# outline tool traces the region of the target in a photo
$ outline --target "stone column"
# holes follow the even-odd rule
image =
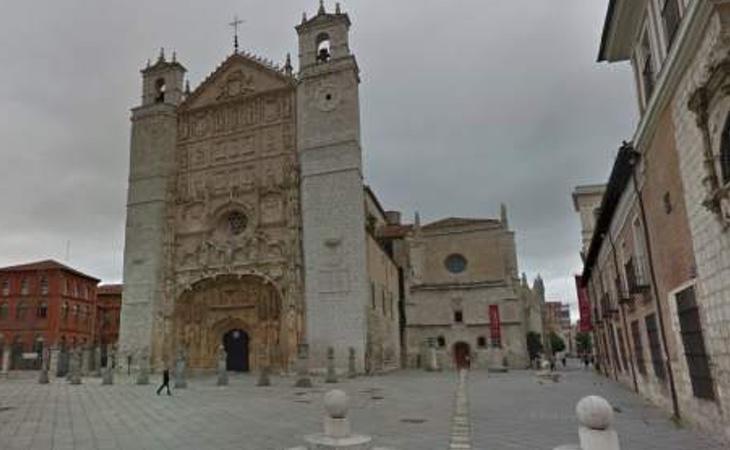
[[[327,347],[327,372],[325,380],[326,383],[336,383],[338,382],[336,374],[335,362],[334,349],[333,347]]]
[[[309,388],[313,386],[309,373],[308,346],[305,344],[300,344],[298,348],[298,353],[297,357],[298,361],[297,376],[297,380],[294,387],[305,388]]]
[[[10,352],[11,354],[10,348],[5,348],[3,352],[2,361],[2,370],[0,373],[2,377],[7,378],[9,373],[10,357]]]
[[[227,354],[223,346],[219,346],[217,371],[218,373],[217,386],[227,386],[229,381],[227,371]]]
[[[180,389],[187,388],[186,373],[186,361],[184,351],[181,350],[178,355],[175,367],[175,377],[174,384],[175,388]]]
[[[348,378],[354,378],[357,376],[356,361],[356,351],[354,347],[349,347],[348,362]]]
[[[52,376],[56,377],[58,374],[60,351],[58,347],[54,347],[50,349],[49,364],[49,372]]]

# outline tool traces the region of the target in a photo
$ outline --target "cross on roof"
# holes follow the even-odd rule
[[[243,24],[245,21],[239,19],[237,15],[234,15],[234,19],[233,22],[229,23],[229,27],[230,26],[234,28],[234,51],[237,55],[239,49],[238,36],[238,29],[239,25]]]

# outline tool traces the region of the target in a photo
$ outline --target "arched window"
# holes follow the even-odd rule
[[[730,183],[730,113],[726,120],[721,141],[719,159],[722,183],[724,185]]]
[[[26,313],[28,308],[27,304],[23,301],[21,301],[17,303],[16,308],[16,319],[19,320],[24,320],[26,316]]]
[[[166,82],[164,78],[158,78],[155,83],[155,103],[164,103],[165,99],[166,87]]]
[[[46,318],[47,316],[47,311],[48,309],[46,301],[42,301],[38,304],[36,314],[38,318]]]
[[[5,320],[8,316],[8,312],[9,308],[7,302],[4,302],[0,303],[0,320]]]
[[[328,62],[331,56],[330,39],[329,35],[326,33],[321,33],[316,37],[317,57],[317,62]]]

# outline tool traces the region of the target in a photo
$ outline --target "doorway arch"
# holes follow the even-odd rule
[[[454,343],[453,348],[454,362],[457,369],[468,369],[470,366],[470,347],[468,343],[462,341]]]
[[[236,328],[230,330],[223,335],[223,345],[226,352],[226,370],[241,372],[249,372],[249,335],[244,330]]]

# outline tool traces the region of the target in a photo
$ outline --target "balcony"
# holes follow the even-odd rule
[[[650,285],[646,268],[646,264],[643,257],[633,256],[625,265],[625,270],[629,292],[631,294],[641,294],[646,292],[650,289]]]
[[[633,298],[626,288],[620,276],[616,276],[615,283],[618,300],[619,305],[627,304],[631,304],[633,302]]]

